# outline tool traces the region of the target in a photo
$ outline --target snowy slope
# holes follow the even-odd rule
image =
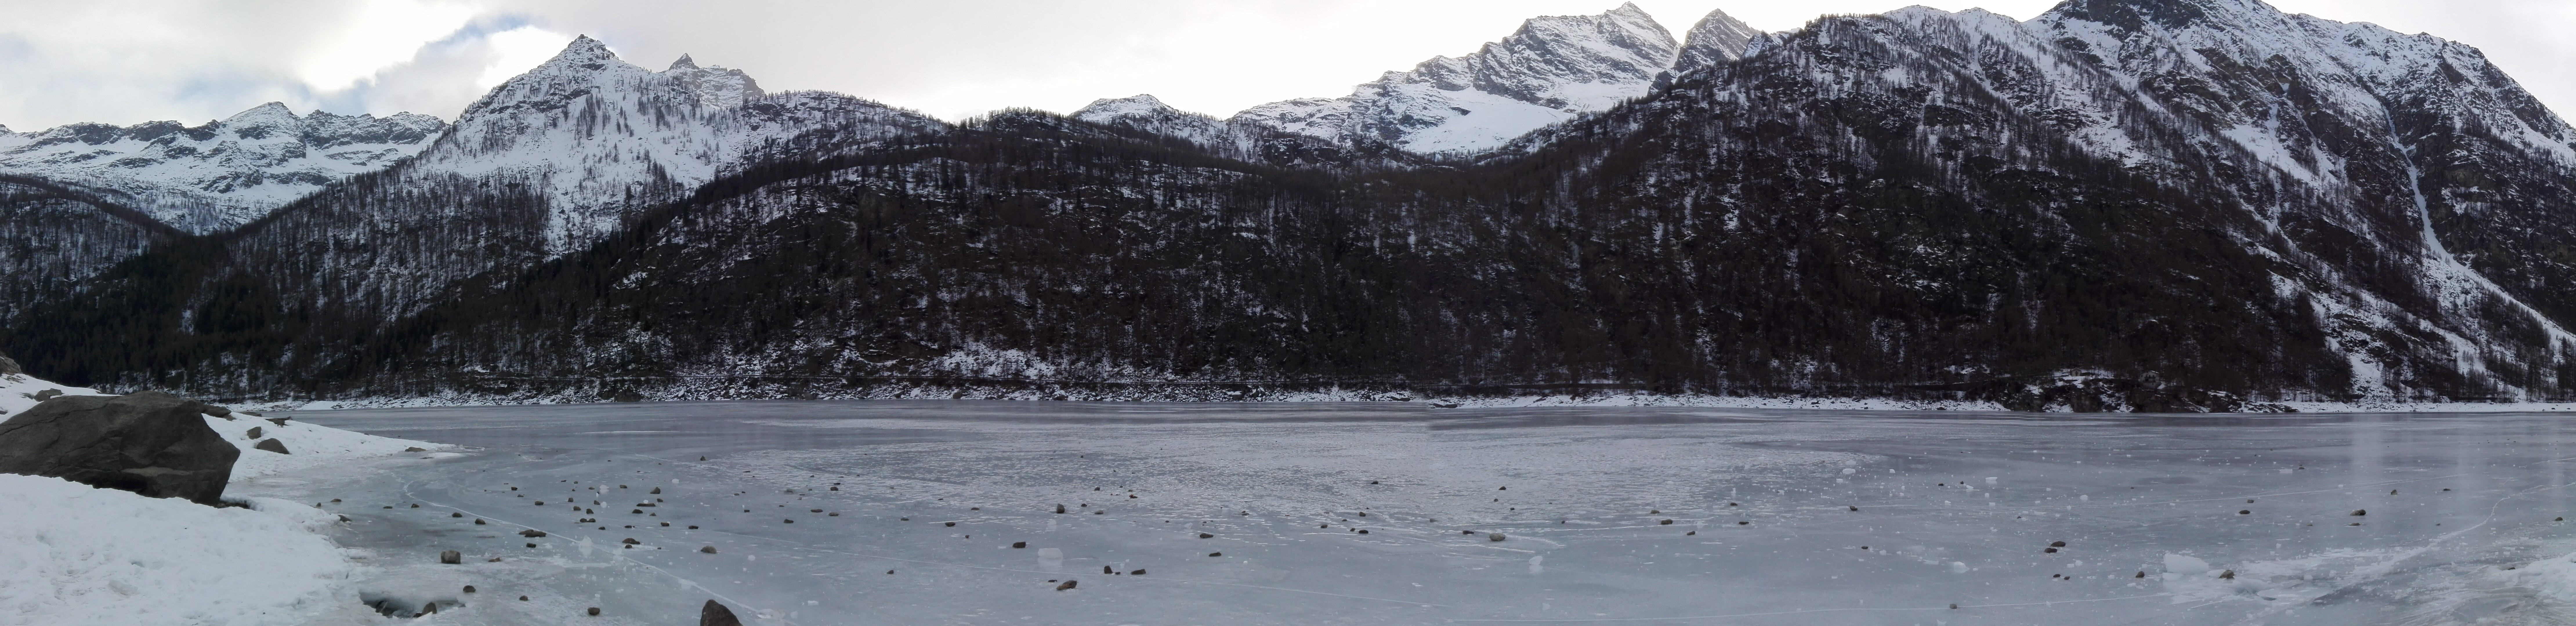
[[[472,179],[502,178],[538,184],[553,204],[547,225],[549,250],[560,253],[596,239],[631,210],[688,191],[711,180],[765,147],[778,147],[807,132],[828,128],[844,133],[844,139],[891,136],[938,126],[937,121],[850,96],[817,92],[766,93],[741,70],[699,66],[686,55],[658,73],[621,60],[603,44],[584,35],[546,63],[500,85],[464,111],[449,134],[426,150],[406,175],[426,179],[449,173]]]
[[[0,422],[5,422],[9,418],[30,409],[40,402],[35,396],[44,392],[59,391],[61,395],[110,395],[91,388],[62,385],[22,374],[0,374]]]
[[[81,624],[197,624],[243,626],[299,624],[350,601],[341,591],[354,580],[358,569],[335,545],[312,529],[333,519],[329,513],[279,500],[260,500],[251,508],[211,508],[179,499],[156,499],[122,491],[95,488],[55,478],[0,474],[0,536],[0,600],[0,625]]]
[[[1334,140],[1367,139],[1423,154],[1474,152],[1492,148],[1529,131],[1645,94],[1657,76],[1673,66],[1679,47],[1667,30],[1631,3],[1600,15],[1534,17],[1513,34],[1462,57],[1435,57],[1408,71],[1390,72],[1338,99],[1306,98],[1259,105],[1236,114],[1231,120]]]
[[[88,122],[28,133],[0,132],[0,174],[29,176],[85,187],[150,213],[152,217],[191,232],[209,232],[241,225],[346,176],[383,169],[425,147],[448,126],[433,116],[404,113],[378,119],[369,115],[344,116],[318,111],[299,116],[273,101],[225,119],[190,127],[168,120],[123,127]]]

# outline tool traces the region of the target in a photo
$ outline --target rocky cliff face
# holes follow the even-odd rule
[[[207,233],[239,226],[350,175],[379,170],[416,153],[447,128],[435,117],[405,113],[382,118],[338,115],[317,111],[299,117],[278,103],[268,103],[228,118],[195,126],[165,121],[122,127],[104,124],[76,124],[28,133],[0,132],[0,173],[76,186],[147,212],[152,218],[190,232]]]
[[[1683,75],[1708,67],[1741,59],[1756,40],[1765,35],[1720,10],[1716,10],[1705,16],[1686,33],[1683,44],[1667,76]]]

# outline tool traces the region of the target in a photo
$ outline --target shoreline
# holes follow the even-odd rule
[[[936,393],[669,396],[623,401],[567,394],[531,397],[465,395],[366,398],[347,400],[252,402],[234,405],[255,410],[296,411],[402,408],[638,403],[647,402],[966,400],[1021,402],[1092,402],[1265,405],[1295,403],[1356,403],[1420,405],[1429,410],[1465,408],[1690,408],[1857,411],[1945,411],[1995,413],[2152,413],[2126,410],[2076,411],[2059,404],[2040,411],[2013,411],[1996,402],[1968,400],[1916,400],[1864,397],[1730,396],[1690,394],[1622,394],[1479,396],[1415,396],[1376,392],[1296,392],[1264,394],[1253,398],[1139,397],[1135,394],[1067,394],[1039,391],[997,394],[958,394],[935,389]],[[2214,415],[2378,413],[2479,413],[2576,412],[2576,402],[2403,402],[2386,399],[2369,399],[2351,402],[2293,401],[2258,403],[2264,410],[2164,413]]]

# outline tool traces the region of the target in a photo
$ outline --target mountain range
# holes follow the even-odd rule
[[[1823,17],[1791,32],[1761,33],[1717,12],[1676,40],[1634,5],[1591,16],[1537,18],[1477,52],[1388,73],[1341,98],[1285,100],[1220,118],[1177,110],[1148,95],[1102,100],[1068,116],[1016,109],[952,123],[834,93],[765,93],[746,73],[681,60],[658,72],[631,65],[588,37],[470,106],[451,126],[423,117],[295,116],[273,105],[201,127],[81,125],[0,137],[0,266],[16,276],[0,304],[0,347],[47,379],[106,388],[168,387],[232,398],[427,398],[461,402],[624,398],[1005,396],[1182,399],[1623,393],[1883,397],[2076,410],[2268,410],[2296,401],[2564,400],[2576,395],[2576,260],[2576,132],[2467,44],[2278,11],[2256,0],[2070,0],[2033,19],[1927,9]]]

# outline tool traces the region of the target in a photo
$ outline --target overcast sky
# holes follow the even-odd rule
[[[1345,95],[1352,85],[1437,55],[1460,55],[1511,32],[1527,16],[1602,13],[1618,0],[737,0],[695,3],[660,0],[239,0],[220,2],[153,0],[0,0],[0,124],[22,132],[82,121],[130,124],[157,119],[202,123],[270,101],[343,113],[419,112],[450,119],[491,86],[548,58],[575,34],[590,34],[636,64],[658,69],[685,52],[701,63],[746,69],[768,91],[820,89],[867,97],[951,119],[1012,105],[1068,112],[1098,98],[1152,93],[1181,108],[1222,115],[1256,104],[1295,97]],[[2576,106],[2576,0],[2273,0],[2285,10],[2432,34],[2475,45],[2560,112]],[[1876,13],[1912,4],[1906,0],[1636,0],[1678,36],[1711,9],[1722,9],[1762,30],[1787,30],[1825,13]],[[1977,7],[2020,18],[2035,16],[2055,3],[2048,0],[1927,0],[1921,3],[1951,11]]]

